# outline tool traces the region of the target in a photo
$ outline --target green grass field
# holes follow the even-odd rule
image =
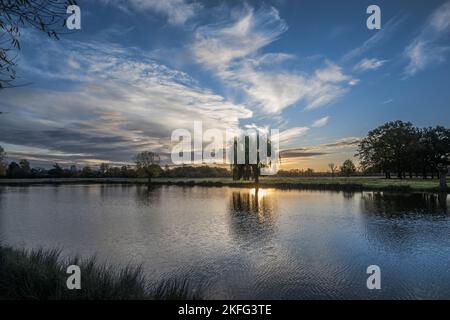
[[[261,177],[259,187],[267,187],[289,189],[306,189],[329,190],[356,190],[379,191],[413,191],[436,192],[440,191],[438,179],[385,179],[381,177],[317,177],[300,177],[290,178],[268,177]],[[111,183],[146,184],[148,179],[110,178],[70,178],[66,179],[0,179],[0,185],[17,185],[40,184],[92,183]],[[214,186],[218,187],[222,186],[237,187],[255,187],[254,181],[234,181],[230,178],[156,178],[152,180],[154,184],[168,184],[192,186],[196,185],[203,186]]]
[[[296,177],[290,178],[268,177],[261,177],[259,187],[265,187],[301,189],[303,188],[310,189],[347,189],[376,190],[431,191],[429,192],[439,191],[439,181],[436,179],[387,179],[380,177]],[[162,183],[210,185],[218,185],[244,187],[255,187],[254,181],[234,181],[230,178],[200,178],[190,179],[186,178],[184,179],[154,179],[154,182]]]

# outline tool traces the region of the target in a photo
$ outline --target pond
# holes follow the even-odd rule
[[[131,185],[35,185],[37,186],[0,187],[0,242],[19,248],[61,248],[64,255],[96,256],[101,260],[113,265],[142,264],[148,278],[153,281],[170,278],[188,278],[192,286],[201,288],[206,297],[212,299],[311,299],[450,298],[450,215],[447,210],[450,200],[446,195],[414,193],[408,194],[361,192],[354,193],[317,191],[164,186],[151,188]],[[368,276],[366,268],[375,264],[381,268],[381,290],[368,290],[366,284]]]

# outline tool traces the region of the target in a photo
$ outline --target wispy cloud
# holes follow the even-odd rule
[[[382,67],[387,61],[388,60],[381,60],[374,58],[363,58],[354,68],[355,70],[362,71],[376,70]]]
[[[370,51],[389,39],[396,30],[401,24],[404,20],[404,17],[400,17],[396,16],[387,21],[380,31],[378,31],[361,45],[349,51],[342,59],[343,61],[347,62],[351,60],[359,57]]]
[[[100,0],[101,2],[114,5],[125,11],[129,11],[130,9],[142,11],[152,11],[167,16],[168,22],[173,25],[182,25],[188,20],[195,16],[202,7],[202,5],[197,2],[193,2],[184,0],[163,0],[165,1],[157,0]]]
[[[27,58],[37,60],[31,63],[34,67],[28,71],[45,83],[52,80],[63,79],[68,86],[65,90],[26,87],[2,92],[2,108],[10,114],[0,118],[0,142],[16,145],[49,150],[49,160],[51,155],[78,154],[77,159],[83,162],[97,160],[130,161],[135,153],[144,150],[150,150],[166,153],[171,150],[170,137],[172,130],[179,128],[191,129],[194,120],[202,121],[205,128],[231,129],[238,128],[240,119],[252,117],[252,112],[244,106],[235,104],[210,90],[199,86],[185,73],[171,69],[157,62],[120,47],[99,43],[84,43],[72,41],[48,42],[36,43],[36,52],[43,53]],[[70,53],[77,52],[77,56]]]
[[[355,80],[345,74],[339,66],[329,61],[310,76],[301,70],[283,68],[283,63],[296,59],[296,57],[281,53],[262,54],[260,50],[279,38],[287,29],[286,23],[281,19],[277,10],[271,7],[263,7],[256,11],[252,8],[246,7],[239,13],[234,15],[230,21],[201,27],[197,29],[192,50],[197,62],[214,72],[219,79],[227,86],[244,92],[247,99],[246,104],[266,114],[276,114],[281,112],[286,108],[302,102],[305,109],[310,110],[332,102],[348,90],[349,85],[357,84]]]
[[[309,127],[294,127],[296,128],[291,128],[286,130],[279,133],[279,136],[280,148],[286,148],[295,143],[298,142],[298,139],[309,131]]]
[[[315,121],[314,122],[311,126],[314,127],[318,128],[327,125],[329,120],[329,116],[328,116],[321,118]]]
[[[404,71],[406,77],[412,76],[421,71],[431,64],[437,64],[445,61],[450,50],[450,46],[448,43],[448,37],[450,34],[450,2],[446,2],[439,7],[431,14],[426,23],[422,28],[419,34],[406,48],[404,54],[406,58],[409,62]]]
[[[352,158],[356,150],[357,144],[361,141],[361,137],[346,137],[330,143],[296,148],[289,148],[285,149],[280,152],[281,160],[282,165],[287,168],[292,168],[297,167],[307,160],[309,166],[318,167],[324,169],[326,168],[329,161],[343,161],[348,158]]]

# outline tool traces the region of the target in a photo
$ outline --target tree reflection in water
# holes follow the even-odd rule
[[[241,240],[252,240],[257,239],[265,241],[269,240],[275,231],[276,205],[276,200],[273,196],[273,190],[257,188],[255,189],[232,191],[229,208],[230,216],[230,228],[233,234]]]
[[[450,227],[448,223],[449,217],[447,209],[449,200],[447,194],[413,193],[398,194],[394,193],[370,192],[364,192],[361,196],[361,200],[360,205],[363,221],[365,225],[365,237],[374,244],[379,247],[388,248],[402,254],[418,248],[424,243],[435,242],[438,246],[448,240],[438,236],[450,233]],[[435,221],[442,221],[442,223],[436,225]]]
[[[361,197],[361,208],[363,212],[394,218],[406,214],[437,214],[439,215],[448,213],[448,195],[445,193],[438,194],[426,193],[393,193],[371,192],[364,192]]]

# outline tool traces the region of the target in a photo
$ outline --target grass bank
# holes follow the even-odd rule
[[[285,189],[326,190],[359,191],[388,191],[411,192],[439,192],[439,181],[436,179],[385,179],[381,177],[337,177],[333,178],[329,177],[296,177],[290,178],[268,177],[264,177],[260,179],[259,187],[265,187]],[[69,178],[67,179],[0,179],[0,185],[58,184],[83,183],[88,184],[147,184],[147,179],[109,178]],[[230,178],[185,178],[181,179],[169,178],[158,178],[152,180],[155,185],[203,186],[212,187],[221,187],[225,186],[230,187],[253,188],[257,186],[252,182],[234,181]]]
[[[126,300],[188,300],[201,298],[190,291],[187,280],[169,280],[154,284],[149,283],[143,274],[141,267],[129,267],[118,269],[98,263],[94,258],[83,260],[77,257],[70,259],[62,259],[59,250],[36,250],[32,251],[18,250],[8,247],[0,246],[0,300]],[[66,284],[68,275],[66,271],[69,265],[78,265],[81,270],[81,290],[68,290]]]

